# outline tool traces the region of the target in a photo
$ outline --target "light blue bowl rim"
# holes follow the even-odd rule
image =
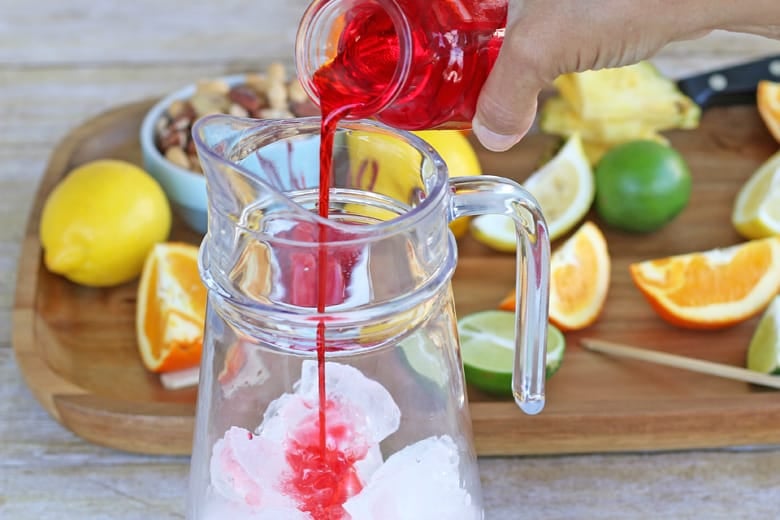
[[[195,210],[201,210],[205,212],[207,208],[206,182],[203,174],[191,171],[174,164],[165,158],[160,152],[155,144],[155,126],[157,122],[173,101],[190,98],[195,92],[197,85],[193,83],[172,92],[161,99],[148,110],[142,121],[139,133],[139,138],[144,161],[150,161],[150,169],[157,170],[148,172],[160,181],[173,203]],[[246,78],[246,73],[214,77],[214,80],[226,81],[231,86],[243,83]],[[167,179],[160,179],[162,169],[166,171]]]

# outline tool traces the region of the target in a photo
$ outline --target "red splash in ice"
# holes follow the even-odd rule
[[[361,491],[363,487],[355,464],[366,457],[369,450],[365,440],[355,433],[359,430],[348,410],[332,401],[326,403],[327,418],[326,447],[322,450],[319,423],[319,413],[314,413],[292,433],[287,443],[285,455],[291,475],[284,485],[285,492],[298,503],[298,508],[310,514],[317,520],[338,520],[349,518],[341,506],[349,499]]]

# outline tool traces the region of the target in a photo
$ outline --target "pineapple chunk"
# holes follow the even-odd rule
[[[545,132],[567,137],[576,133],[581,136],[586,154],[593,165],[611,146],[632,140],[645,139],[667,142],[660,132],[672,129],[690,129],[698,127],[702,110],[689,98],[680,92],[674,83],[660,74],[650,62],[641,62],[630,66],[562,75],[554,81],[560,95],[548,99],[543,105],[540,115],[540,128]]]
[[[586,120],[580,117],[567,103],[564,99],[559,97],[550,99],[545,103],[540,114],[540,127],[545,132],[568,137],[576,133],[580,135],[583,140],[603,143],[609,145],[621,143],[629,140],[645,138],[668,128],[661,128],[639,117],[631,117],[623,119],[596,119]]]
[[[583,120],[617,120],[638,117],[657,128],[695,128],[698,124],[701,110],[692,100],[680,92],[673,82],[659,73],[657,69],[646,60],[633,65],[622,67],[562,75],[554,83],[562,97]]]

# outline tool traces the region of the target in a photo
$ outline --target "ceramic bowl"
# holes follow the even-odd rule
[[[144,168],[160,183],[168,198],[173,210],[188,226],[201,233],[205,233],[207,226],[207,198],[205,176],[201,173],[192,171],[171,162],[161,153],[156,144],[156,125],[174,101],[189,99],[195,94],[196,84],[191,84],[168,94],[159,101],[146,113],[140,128],[140,141]],[[243,81],[244,75],[221,77],[232,86]]]
[[[205,176],[201,173],[187,169],[168,160],[158,148],[156,144],[157,124],[174,101],[191,99],[197,90],[196,84],[191,84],[169,94],[159,101],[146,114],[140,127],[140,141],[144,168],[160,183],[166,194],[175,213],[191,228],[201,233],[205,233],[207,228],[207,197]],[[290,111],[302,115],[311,115],[317,108],[307,100],[296,104],[291,103]],[[246,83],[249,75],[238,74],[213,78],[213,80],[225,82],[231,87]]]

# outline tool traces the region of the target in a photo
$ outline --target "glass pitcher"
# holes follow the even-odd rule
[[[208,232],[201,247],[200,267],[209,295],[190,480],[188,515],[189,519],[465,519],[483,519],[481,491],[459,348],[451,281],[458,251],[447,224],[456,217],[491,212],[509,215],[515,220],[518,239],[518,328],[513,390],[516,401],[526,413],[537,414],[544,406],[544,368],[547,321],[549,240],[539,206],[523,188],[510,180],[488,176],[449,178],[445,164],[431,147],[414,135],[368,121],[342,121],[334,139],[329,219],[318,216],[320,118],[260,121],[217,115],[201,119],[192,130],[208,185]]]

